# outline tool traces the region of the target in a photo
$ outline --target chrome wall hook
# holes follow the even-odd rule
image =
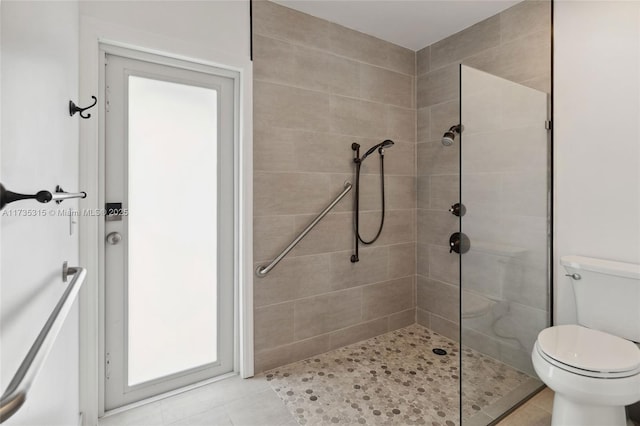
[[[93,107],[97,104],[97,98],[94,96],[92,96],[93,102],[91,105],[84,108],[78,107],[74,102],[70,100],[69,103],[69,110],[70,116],[72,116],[77,112],[78,112],[81,118],[86,119],[90,118],[92,114],[88,114],[84,115],[83,112]]]
[[[34,199],[41,203],[47,203],[51,201],[55,201],[58,204],[67,199],[84,198],[87,196],[86,192],[72,193],[68,193],[62,190],[62,188],[58,185],[54,194],[49,191],[44,190],[40,191],[35,194],[25,194],[17,193],[7,190],[0,182],[0,211],[8,204],[17,201],[30,199]]]

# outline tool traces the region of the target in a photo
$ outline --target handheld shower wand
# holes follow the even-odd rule
[[[375,145],[365,152],[365,153],[362,157],[358,159],[354,159],[354,162],[359,163],[363,161],[377,149],[378,150],[380,155],[384,155],[384,149],[388,147],[394,146],[394,142],[388,139],[376,145]],[[353,150],[353,145],[358,145],[358,149],[359,148],[359,144],[354,144],[353,143],[352,148]]]

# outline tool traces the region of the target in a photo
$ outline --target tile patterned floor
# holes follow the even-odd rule
[[[420,326],[415,325],[270,371],[251,379],[229,378],[101,419],[99,426],[207,426],[220,425],[255,426],[356,424],[453,426],[459,424],[458,396],[459,354],[456,343]],[[469,387],[465,389],[466,401],[464,413],[472,414],[492,407],[528,377],[474,351],[464,350],[462,355]],[[504,426],[546,425],[550,414],[533,403],[541,398],[537,396],[502,422]],[[432,352],[432,348],[444,348],[449,354],[440,357]],[[531,410],[543,411],[532,415]]]
[[[494,359],[469,348],[463,348],[462,358],[463,383],[462,387],[463,403],[462,412],[463,420],[469,419],[481,411],[487,411],[491,412],[490,408],[498,405],[502,399],[508,396],[522,385],[531,381],[531,377]],[[512,402],[509,406],[513,406]]]
[[[419,325],[413,325],[344,348],[267,372],[266,376],[272,386],[301,425],[347,424],[406,425],[459,425],[459,351],[456,343]],[[465,386],[465,403],[462,414],[467,417],[496,402],[529,379],[527,375],[469,349],[465,349],[462,355],[469,386]],[[449,354],[440,357],[431,351],[435,348],[444,348]]]

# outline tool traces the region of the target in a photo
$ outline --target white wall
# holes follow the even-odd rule
[[[575,311],[571,284],[559,262],[561,256],[574,254],[635,263],[640,263],[640,65],[640,2],[586,1],[561,1],[555,1],[555,20],[554,24],[555,52],[554,80],[555,88],[555,236],[556,298],[555,309],[558,323],[575,322]]]
[[[32,193],[44,189],[53,191],[58,183],[67,191],[78,191],[78,117],[70,117],[68,113],[69,99],[84,105],[86,99],[78,99],[78,4],[71,2],[2,2],[1,81],[1,168],[0,181],[9,189],[18,192]],[[61,280],[62,263],[67,260],[72,266],[78,262],[78,246],[77,229],[72,237],[69,233],[69,219],[65,217],[3,217],[0,212],[1,233],[0,281],[1,301],[0,308],[1,340],[0,386],[4,390],[66,287]],[[75,425],[78,421],[78,311],[74,307],[24,405],[6,424],[13,425]],[[55,211],[78,206],[74,199],[57,206],[28,201],[11,204],[3,211],[7,213],[16,209],[39,209],[44,206]]]
[[[88,1],[80,3],[80,93],[86,97],[100,92],[99,67],[100,62],[98,46],[101,42],[221,67],[229,67],[241,73],[241,132],[242,144],[246,149],[241,155],[244,169],[241,184],[245,190],[252,184],[252,65],[250,59],[250,21],[248,0],[217,1]],[[95,419],[102,410],[99,405],[104,397],[93,393],[98,387],[98,374],[103,364],[97,338],[99,328],[98,301],[100,254],[94,248],[103,246],[104,232],[101,222],[90,218],[82,218],[81,228],[85,233],[81,242],[81,259],[90,269],[88,290],[82,295],[81,324],[82,347],[81,352],[81,406],[85,414],[85,424],[95,424]],[[81,181],[87,182],[91,194],[87,200],[88,207],[100,207],[102,201],[95,197],[98,193],[97,177],[101,162],[98,144],[101,122],[88,120],[80,127],[80,136],[83,141],[81,149]],[[245,244],[244,259],[247,265],[246,274],[239,279],[247,286],[248,292],[239,296],[251,301],[252,253],[251,231],[252,223],[252,195],[245,199],[244,214],[247,220],[242,224]],[[246,375],[253,375],[253,358],[246,358],[251,368],[241,371]],[[248,333],[245,338],[249,343],[254,338]],[[253,320],[250,316],[248,323],[252,325]],[[252,343],[243,346],[252,348]]]

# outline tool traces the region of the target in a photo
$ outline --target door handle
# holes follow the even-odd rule
[[[110,232],[106,237],[106,242],[111,245],[116,245],[121,242],[122,238],[121,234],[117,232]]]

